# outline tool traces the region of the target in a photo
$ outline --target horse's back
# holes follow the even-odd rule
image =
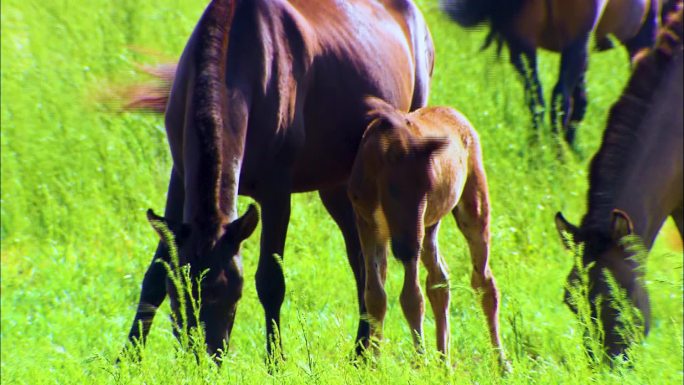
[[[427,107],[411,113],[408,118],[416,123],[411,125],[414,134],[419,138],[436,137],[449,138],[449,144],[446,148],[433,155],[433,173],[435,184],[428,195],[425,218],[426,227],[433,224],[453,209],[459,201],[468,177],[471,173],[472,162],[480,158],[475,154],[479,152],[479,140],[475,129],[465,116],[453,108],[437,106],[439,107]]]
[[[303,107],[304,111],[305,142],[294,163],[293,187],[295,191],[313,190],[343,182],[347,178],[366,124],[363,100],[366,95],[378,96],[403,112],[426,104],[433,57],[429,33],[420,13],[412,2],[399,0],[380,2],[358,0],[346,2],[323,0],[318,2],[292,1],[292,5],[306,21],[315,37],[313,51],[314,58]]]

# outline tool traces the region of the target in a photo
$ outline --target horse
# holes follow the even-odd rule
[[[426,290],[435,317],[437,349],[443,357],[448,357],[449,335],[448,312],[450,297],[447,267],[438,249],[438,232],[442,217],[451,212],[468,243],[473,267],[471,282],[473,288],[482,292],[482,305],[487,321],[492,344],[498,352],[501,363],[506,362],[499,332],[498,318],[500,294],[489,264],[490,236],[490,210],[488,189],[478,135],[468,120],[460,113],[450,107],[425,107],[406,114],[377,97],[370,97],[365,100],[369,107],[370,124],[363,136],[348,185],[348,194],[354,208],[357,227],[365,259],[365,303],[371,322],[371,340],[379,342],[382,337],[382,327],[386,312],[387,296],[384,287],[386,277],[388,244],[404,268],[404,282],[400,297],[400,302],[411,331],[416,349],[422,351],[424,304],[418,276],[418,258],[427,267]]]
[[[660,32],[657,46],[640,60],[620,98],[611,108],[601,147],[591,161],[589,178],[588,209],[579,227],[568,222],[560,212],[555,215],[556,226],[567,248],[579,243],[583,243],[582,268],[587,269],[591,316],[595,326],[602,328],[604,335],[602,343],[610,358],[625,353],[634,340],[623,335],[620,330],[624,325],[622,312],[614,307],[608,299],[614,297],[607,275],[613,276],[618,289],[625,292],[630,306],[634,306],[641,314],[644,335],[648,334],[650,326],[650,308],[648,292],[643,285],[644,273],[641,258],[634,258],[635,252],[623,238],[629,235],[638,236],[647,250],[651,248],[659,230],[668,216],[673,217],[681,238],[684,234],[683,172],[683,93],[682,4],[680,0],[678,11]],[[577,265],[568,276],[568,288],[576,285],[579,278]],[[573,311],[577,310],[566,287],[565,301]]]
[[[207,352],[215,358],[227,347],[244,282],[239,244],[253,232],[260,218],[255,206],[238,217],[237,194],[253,198],[260,205],[261,231],[259,260],[255,278],[258,297],[264,309],[267,353],[271,359],[283,358],[279,336],[281,307],[285,294],[285,281],[281,265],[290,213],[291,193],[318,191],[323,204],[343,233],[348,260],[356,282],[359,316],[355,350],[360,353],[368,343],[369,325],[365,319],[363,258],[355,226],[353,209],[346,195],[346,184],[366,123],[365,94],[377,94],[402,111],[414,110],[426,104],[434,60],[434,50],[430,33],[417,6],[409,0],[306,1],[302,0],[211,0],[185,46],[172,79],[168,79],[168,71],[160,71],[162,77],[172,81],[148,89],[153,95],[136,94],[127,106],[134,108],[165,106],[165,126],[173,163],[163,217],[150,212],[148,218],[156,228],[168,227],[171,235],[162,237],[143,280],[137,309],[127,341],[144,345],[156,310],[168,294],[176,328],[180,331],[203,327]],[[179,265],[188,266],[193,292],[199,293],[199,318],[181,314],[180,297],[160,260],[169,261],[168,238],[177,242]]]
[[[442,8],[450,18],[466,29],[488,22],[491,27],[482,49],[487,48],[492,42],[497,42],[497,53],[501,52],[503,42],[508,46],[510,62],[523,79],[525,90],[525,99],[533,118],[533,127],[538,128],[543,121],[545,105],[542,87],[538,77],[536,51],[537,47],[561,53],[559,76],[553,91],[550,111],[551,129],[556,136],[562,128],[565,141],[574,147],[577,127],[584,117],[588,103],[587,98],[585,73],[588,63],[588,49],[590,34],[594,33],[597,48],[601,50],[611,47],[609,35],[613,35],[624,44],[632,59],[640,50],[653,46],[658,25],[658,0],[590,0],[576,1],[552,0],[440,0]]]

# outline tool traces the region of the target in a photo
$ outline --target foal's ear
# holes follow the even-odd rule
[[[617,241],[624,237],[632,234],[634,230],[633,229],[633,223],[627,213],[623,211],[615,208],[612,212],[611,227],[611,235],[613,240]]]
[[[575,225],[573,225],[565,219],[561,212],[557,212],[555,217],[555,221],[556,227],[558,231],[564,246],[568,249],[572,249],[576,241],[579,230]]]
[[[246,212],[240,217],[228,225],[227,234],[228,232],[234,241],[241,242],[248,238],[253,233],[257,226],[259,219],[259,214],[255,204],[250,204]]]
[[[189,235],[191,230],[189,225],[168,220],[165,218],[154,213],[153,209],[148,209],[147,216],[148,221],[156,232],[157,232],[161,240],[168,246],[172,241],[179,247]]]
[[[438,137],[434,138],[428,138],[424,140],[420,141],[416,147],[416,155],[422,155],[428,157],[446,148],[449,144],[449,139],[446,137]]]

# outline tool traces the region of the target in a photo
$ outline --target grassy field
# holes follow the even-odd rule
[[[683,379],[682,340],[682,255],[672,223],[667,223],[648,259],[647,285],[652,297],[653,325],[649,339],[635,350],[633,369],[590,368],[583,352],[577,321],[561,302],[564,279],[574,261],[562,247],[553,224],[553,214],[560,209],[575,223],[584,213],[588,159],[598,147],[608,111],[624,85],[629,69],[623,49],[592,55],[588,76],[590,105],[579,135],[581,155],[558,161],[547,137],[535,148],[528,148],[529,116],[522,100],[522,85],[505,59],[497,60],[493,51],[478,52],[485,31],[465,32],[439,14],[434,0],[420,1],[436,43],[436,62],[430,104],[455,106],[466,114],[480,131],[493,204],[492,266],[502,292],[501,331],[514,371],[505,378],[499,377],[477,297],[470,287],[470,264],[465,243],[451,219],[442,226],[440,244],[449,265],[452,282],[452,370],[445,370],[431,353],[423,367],[413,368],[412,344],[398,301],[402,271],[397,261],[390,262],[388,283],[389,307],[383,355],[375,368],[355,368],[348,363],[357,321],[353,278],[346,261],[342,238],[314,193],[295,196],[284,260],[288,292],[283,308],[282,336],[288,361],[271,377],[264,364],[263,314],[253,282],[258,252],[258,235],[248,240],[243,249],[246,283],[225,365],[219,368],[176,350],[166,302],[157,316],[142,363],[113,365],[132,320],[142,278],[158,240],[143,214],[149,206],[161,212],[171,163],[161,119],[152,115],[108,113],[97,101],[105,84],[143,78],[133,70],[133,63],[159,61],[134,52],[130,46],[149,47],[173,58],[177,57],[204,6],[189,0],[141,1],[5,0],[1,6],[2,90],[1,151],[2,155],[1,290],[1,379],[3,384],[171,383],[176,384],[204,383],[439,384],[445,383],[636,384],[681,384]],[[550,90],[557,74],[558,56],[542,53],[539,65],[543,83]],[[434,351],[434,324],[430,313],[426,321],[427,351]]]

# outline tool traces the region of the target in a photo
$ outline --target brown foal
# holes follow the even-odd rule
[[[376,354],[387,307],[387,299],[384,287],[386,276],[388,242],[397,260],[401,261],[405,269],[404,282],[400,297],[402,309],[412,331],[414,343],[418,351],[422,351],[424,300],[419,284],[418,262],[419,256],[427,269],[426,290],[435,316],[437,349],[448,358],[449,336],[448,310],[450,298],[447,267],[438,250],[438,231],[441,219],[451,211],[467,241],[473,265],[471,284],[473,288],[482,292],[482,304],[487,320],[492,343],[497,350],[501,361],[505,360],[499,332],[498,313],[500,296],[489,264],[490,232],[489,195],[478,136],[466,118],[450,107],[426,107],[411,113],[401,112],[379,98],[367,97],[370,123],[364,135],[353,166],[348,191],[356,216],[356,221],[365,260],[365,302],[371,325],[371,334]]]

